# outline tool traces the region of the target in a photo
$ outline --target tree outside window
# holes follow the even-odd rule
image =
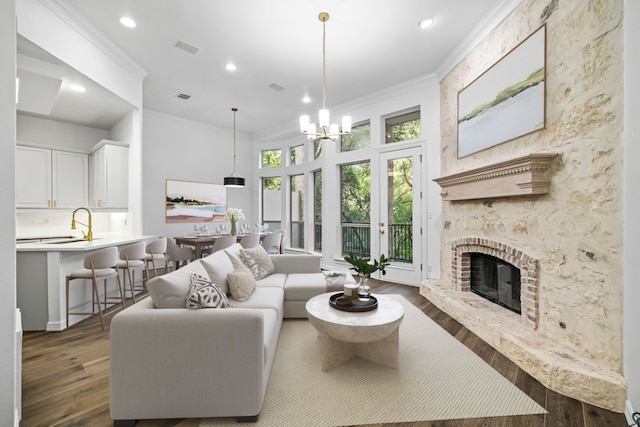
[[[370,162],[364,162],[340,166],[340,173],[341,195],[340,199],[341,207],[342,249],[343,254],[351,253],[362,256],[370,256],[370,185],[371,181]]]
[[[413,112],[397,116],[388,118],[385,121],[385,132],[386,136],[385,139],[386,143],[392,143],[402,141],[406,141],[420,138],[421,132],[420,110]]]
[[[297,248],[304,249],[304,197],[304,175],[292,175],[290,178],[290,218],[291,228],[290,241],[292,247]]]
[[[282,167],[282,151],[279,149],[275,150],[263,150],[261,153],[261,164],[263,168],[277,168]]]
[[[351,134],[347,135],[343,135],[341,138],[341,150],[342,152],[358,150],[359,149],[370,147],[370,122],[363,123],[353,126]]]

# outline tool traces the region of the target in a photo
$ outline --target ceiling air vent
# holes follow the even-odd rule
[[[276,83],[273,83],[269,85],[270,88],[274,90],[279,92],[285,89],[285,88],[281,86]]]
[[[185,100],[189,100],[191,97],[192,96],[187,94],[181,93],[179,93],[175,95],[175,97],[181,99]]]
[[[200,49],[196,47],[180,40],[176,42],[175,47],[191,54],[194,54]]]

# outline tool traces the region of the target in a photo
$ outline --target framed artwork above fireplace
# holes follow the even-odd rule
[[[546,26],[543,25],[462,90],[458,94],[458,139],[457,156],[460,158],[533,132],[543,129],[545,125],[546,32]]]

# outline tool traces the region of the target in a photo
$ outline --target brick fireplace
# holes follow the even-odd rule
[[[535,330],[538,324],[539,307],[538,292],[538,260],[508,245],[484,238],[471,237],[455,240],[451,245],[451,273],[454,289],[460,291],[467,292],[471,290],[471,255],[475,253],[493,256],[520,269],[520,285],[521,291],[520,300],[522,308],[521,318],[523,322]]]

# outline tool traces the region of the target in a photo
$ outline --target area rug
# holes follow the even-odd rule
[[[400,327],[399,370],[386,368],[356,357],[329,372],[322,372],[319,343],[317,332],[307,320],[284,320],[263,408],[255,427],[310,426],[321,427],[373,424],[533,414],[545,413],[544,409],[404,298],[398,295],[390,295],[404,305],[405,317]],[[213,418],[201,420],[200,427],[239,426],[234,419]]]

